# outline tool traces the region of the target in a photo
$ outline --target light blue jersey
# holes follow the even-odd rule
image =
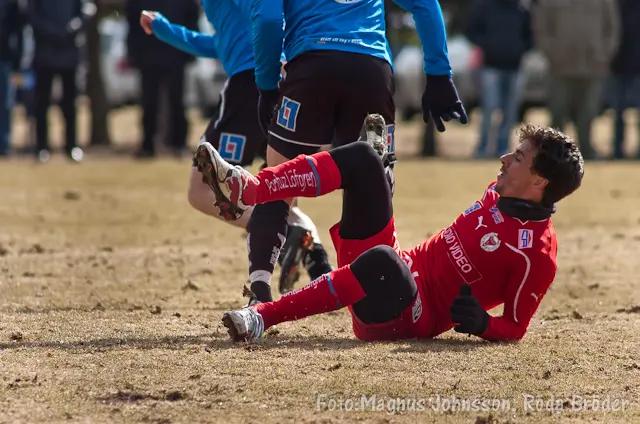
[[[383,0],[239,0],[250,2],[253,44],[253,48],[256,64],[256,80],[258,87],[265,90],[277,88],[280,77],[280,61],[283,39],[285,56],[290,60],[307,51],[320,50],[335,50],[365,54],[383,59],[393,65],[387,39]],[[424,60],[424,73],[436,75],[452,75],[448,56],[445,25],[438,0],[395,0],[397,4],[412,13],[423,46]]]
[[[178,49],[196,56],[214,58],[219,60],[228,77],[232,76],[243,71],[255,68],[250,31],[251,31],[249,16],[249,0],[202,0],[205,15],[214,29],[214,34],[205,34],[190,30],[182,26],[172,24],[162,15],[158,16],[152,23],[152,28],[157,38]],[[281,48],[277,55],[280,59]]]

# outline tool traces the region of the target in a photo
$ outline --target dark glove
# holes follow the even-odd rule
[[[455,332],[469,334],[480,335],[485,332],[488,327],[490,316],[481,306],[478,300],[471,294],[471,286],[465,284],[460,287],[460,295],[455,298],[450,308],[452,322],[460,324],[454,327]]]
[[[280,95],[278,89],[272,90],[260,90],[258,105],[258,117],[261,128],[266,137],[268,135],[268,131],[273,118]]]
[[[443,121],[447,122],[453,119],[458,119],[460,123],[465,124],[469,121],[463,105],[458,96],[457,90],[451,77],[447,75],[426,75],[426,85],[422,98],[423,120],[427,124],[430,114],[438,132],[445,132],[445,127]]]

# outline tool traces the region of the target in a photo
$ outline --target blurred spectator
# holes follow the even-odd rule
[[[613,105],[615,118],[614,129],[613,158],[620,159],[624,157],[624,136],[625,130],[624,111],[629,107],[633,107],[640,111],[640,0],[618,0],[622,18],[622,37],[620,46],[612,64],[613,88]],[[638,121],[638,136],[640,136],[640,115]],[[636,157],[640,159],[640,147],[636,153]]]
[[[524,81],[520,68],[522,57],[532,46],[532,40],[529,11],[520,4],[520,0],[476,0],[468,20],[467,38],[481,49],[483,58],[483,66],[481,70],[481,92],[482,120],[480,131],[480,140],[476,150],[476,157],[484,157],[488,156],[489,136],[493,131],[492,119],[494,112],[499,111],[501,115],[501,122],[498,129],[496,151],[496,156],[501,156],[509,151],[509,137],[518,115]]]
[[[13,107],[15,88],[22,55],[23,31],[25,24],[25,17],[20,8],[18,0],[0,0],[0,157],[8,156],[11,146],[11,112]]]
[[[591,133],[592,120],[596,117],[600,107],[604,77],[608,74],[612,59],[617,49],[620,35],[620,19],[616,0],[538,0],[533,8],[534,34],[537,47],[542,51],[548,60],[551,82],[549,99],[552,118],[551,126],[562,129],[569,120],[574,122],[577,128],[577,139],[585,159],[594,159],[598,157],[592,144]]]
[[[139,158],[152,158],[156,153],[154,140],[158,126],[158,108],[161,98],[160,91],[163,87],[167,92],[169,112],[169,133],[168,138],[176,155],[182,155],[186,150],[188,127],[184,102],[184,85],[186,65],[196,59],[195,58],[151,36],[146,35],[140,24],[141,11],[152,10],[160,12],[173,23],[184,26],[193,30],[198,30],[198,21],[201,10],[195,0],[127,0],[126,13],[129,29],[127,41],[128,57],[131,65],[140,71],[142,91],[141,97],[143,138],[139,151],[135,154]]]
[[[87,22],[95,13],[95,6],[91,0],[29,0],[29,22],[32,26],[35,44],[34,63],[36,81],[35,94],[36,150],[38,160],[45,162],[49,161],[50,153],[48,126],[48,112],[51,101],[52,84],[55,77],[59,76],[62,80],[63,94],[60,105],[65,122],[65,153],[73,162],[81,162],[84,153],[77,145],[77,115],[76,102],[77,94],[76,75],[80,60],[81,35]]]

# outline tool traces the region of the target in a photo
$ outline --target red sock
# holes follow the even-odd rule
[[[256,175],[254,179],[250,180],[247,188],[243,193],[243,202],[248,205],[260,204],[268,202],[296,197],[317,197],[333,191],[339,189],[341,185],[341,177],[340,172],[329,152],[320,152],[310,156],[300,155],[293,159],[277,166],[265,168]]]
[[[302,288],[285,294],[277,301],[258,304],[254,307],[263,317],[265,329],[282,322],[296,320],[306,317],[336,310],[351,305],[364,298],[365,294],[360,284],[352,272],[348,264],[320,277]]]

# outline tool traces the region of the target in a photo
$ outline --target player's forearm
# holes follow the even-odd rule
[[[170,23],[165,17],[157,16],[152,23],[152,28],[155,36],[162,41],[186,53],[200,57],[217,58],[218,56],[214,43],[214,39],[212,35],[204,34],[190,30],[182,26]]]
[[[282,46],[284,36],[283,19],[283,8],[281,0],[257,0],[252,2],[251,9],[253,48],[255,63],[255,78],[258,88],[262,90],[270,90],[277,89],[280,77]]]
[[[526,332],[526,328],[524,328],[518,324],[503,317],[495,317],[491,316],[489,320],[489,324],[485,332],[478,336],[489,341],[517,341],[522,339]]]
[[[424,57],[424,70],[425,74],[434,75],[452,75],[451,68],[448,56],[446,29],[441,8],[438,0],[395,0],[399,5],[411,13],[415,22],[417,31],[422,44],[422,48]]]

